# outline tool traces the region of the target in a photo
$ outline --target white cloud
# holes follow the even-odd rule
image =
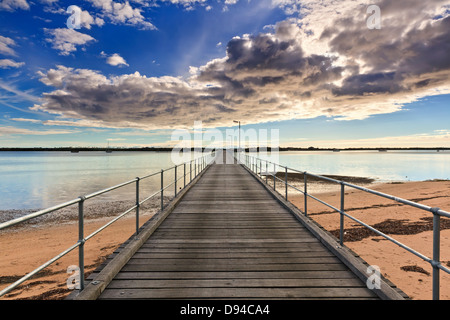
[[[21,122],[26,122],[37,123],[41,123],[41,120],[34,119],[20,118],[11,118],[11,120]]]
[[[104,25],[104,21],[102,18],[96,17],[91,16],[89,12],[85,10],[82,10],[81,13],[80,22],[82,27],[84,27],[88,29],[91,29],[91,25],[95,25],[100,26],[100,27]]]
[[[101,18],[108,18],[111,22],[115,24],[119,24],[130,25],[139,27],[143,29],[155,30],[156,28],[151,22],[147,21],[142,14],[142,10],[137,8],[133,8],[128,1],[122,2],[124,3],[115,2],[112,0],[88,0],[97,8],[102,11]]]
[[[194,75],[198,74],[199,68],[191,66],[189,68],[189,74]]]
[[[22,62],[17,62],[13,60],[9,59],[0,59],[0,68],[6,69],[9,68],[18,68],[24,65],[26,63]]]
[[[43,125],[52,126],[64,126],[75,127],[94,128],[117,128],[114,126],[110,126],[106,125],[100,121],[82,120],[72,120],[62,119],[59,119],[55,120],[46,120],[42,122]]]
[[[8,11],[14,11],[17,9],[28,10],[31,8],[26,0],[2,0],[0,3],[0,12],[1,10]]]
[[[118,54],[116,53],[115,53],[108,57],[107,58],[107,62],[109,65],[116,66],[121,66],[125,65],[126,66],[130,66],[126,63],[125,59]]]
[[[128,139],[122,138],[108,138],[107,141],[125,141]]]
[[[207,0],[160,0],[160,2],[169,2],[173,4],[176,4],[186,6],[191,6],[195,4],[202,4],[207,2]]]
[[[2,54],[12,56],[17,56],[16,52],[11,47],[16,45],[15,41],[13,39],[6,37],[0,35],[0,54]]]
[[[59,1],[60,0],[40,0],[40,2],[46,4],[51,5]]]
[[[33,130],[24,128],[20,128],[8,126],[2,126],[4,127],[0,127],[0,136],[7,135],[52,135],[67,134],[71,134],[79,132],[80,131],[68,130]]]
[[[16,101],[22,101],[39,102],[40,98],[34,95],[28,90],[24,91],[19,89],[12,83],[4,82],[0,80],[0,89],[4,91],[7,95],[9,101],[13,100]]]
[[[67,28],[58,28],[56,29],[44,29],[45,32],[53,38],[47,38],[46,41],[52,44],[52,47],[60,52],[60,55],[68,55],[73,52],[77,50],[77,46],[81,46],[96,40],[94,38],[86,34],[81,33],[75,30]]]

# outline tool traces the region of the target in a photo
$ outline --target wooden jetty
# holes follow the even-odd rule
[[[345,247],[340,247],[334,238],[279,195],[261,182],[258,177],[239,164],[221,164],[213,163],[176,197],[164,211],[157,214],[142,227],[138,235],[132,237],[111,256],[106,263],[88,278],[89,282],[81,293],[71,296],[75,299],[237,299],[403,299],[408,298],[390,282],[382,277],[379,289],[369,289],[365,281],[372,274],[367,274],[367,264]]]

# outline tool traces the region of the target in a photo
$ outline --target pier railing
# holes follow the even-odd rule
[[[313,199],[330,208],[340,214],[340,224],[339,241],[341,245],[344,245],[344,216],[367,228],[382,237],[390,241],[427,262],[431,265],[433,270],[432,277],[432,296],[433,300],[439,300],[440,291],[440,270],[450,274],[450,270],[441,264],[440,257],[440,218],[445,217],[450,218],[450,213],[439,208],[430,207],[425,205],[359,186],[342,181],[323,176],[310,173],[285,166],[263,159],[246,154],[238,154],[237,160],[243,165],[260,177],[268,185],[268,176],[273,182],[273,189],[282,195],[288,201],[288,189],[291,188],[303,194],[304,196],[304,208],[302,213],[306,216],[308,215],[308,198]],[[429,212],[433,214],[433,257],[430,258],[422,254],[378,230],[354,217],[345,212],[345,187],[352,188],[381,197],[395,201],[402,204],[407,205]],[[324,180],[340,185],[340,208],[337,208],[314,196],[308,193],[308,177],[313,177],[317,179]],[[303,174],[304,178],[304,188],[302,190],[288,183],[288,171]],[[281,179],[275,175],[280,168],[285,172],[285,179]],[[276,190],[276,180],[285,185],[281,190]]]
[[[139,209],[141,205],[159,194],[161,199],[160,206],[161,212],[164,208],[164,191],[172,187],[174,188],[175,198],[179,187],[184,189],[188,185],[213,161],[214,157],[212,154],[206,154],[193,160],[140,177],[122,183],[103,190],[98,191],[85,195],[64,203],[17,218],[0,224],[0,231],[13,226],[35,218],[49,214],[63,208],[78,204],[78,241],[74,244],[59,254],[24,276],[7,287],[0,291],[0,298],[8,293],[38,273],[77,248],[79,249],[78,253],[79,267],[79,285],[81,292],[85,286],[84,243],[118,220],[134,210],[136,218],[136,237],[139,233]],[[95,231],[85,237],[84,232],[84,205],[86,201],[109,192],[133,184],[136,186],[136,201],[135,205],[131,207]],[[141,201],[140,198],[140,182],[151,177],[160,175],[161,185],[160,189],[147,197]],[[173,170],[174,176],[172,183],[164,185],[164,174]],[[179,169],[183,167],[183,175],[178,175]]]

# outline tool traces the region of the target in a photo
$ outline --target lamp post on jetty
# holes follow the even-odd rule
[[[238,158],[240,162],[240,152],[241,146],[240,144],[241,140],[240,133],[241,135],[240,121],[233,120],[235,121],[232,122],[240,124],[239,125],[239,130],[238,132],[239,136],[238,140],[239,138],[238,147]]]

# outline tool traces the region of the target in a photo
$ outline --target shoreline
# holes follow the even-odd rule
[[[0,231],[5,233],[13,231],[22,230],[28,228],[34,229],[59,224],[64,224],[77,223],[78,219],[78,205],[72,205],[38,217],[25,221],[13,226]],[[84,203],[84,216],[85,222],[106,218],[112,218],[124,212],[135,205],[135,201],[129,200],[122,200],[96,201],[91,200]],[[28,215],[44,209],[14,209],[0,210],[0,223]],[[140,205],[140,216],[154,215],[160,208],[160,198],[158,194],[157,196]],[[165,195],[163,203],[167,203],[173,198]],[[132,214],[133,211],[128,214]]]
[[[0,262],[0,289],[4,288],[19,278],[74,244],[78,239],[77,214],[72,213],[37,223],[2,231],[0,237],[3,258]],[[414,300],[431,300],[431,266],[412,254],[379,236],[368,234],[352,220],[345,218],[345,244],[370,264],[379,266],[383,275],[406,293]],[[432,233],[429,229],[429,221],[423,219],[431,215],[424,211],[396,204],[389,200],[371,195],[361,197],[361,191],[348,189],[346,191],[345,210],[351,215],[371,225],[375,225],[395,239],[428,256],[432,256]],[[50,266],[15,290],[0,299],[5,300],[29,299],[38,300],[50,299],[54,300],[63,299],[72,291],[67,289],[67,280],[70,275],[66,270],[69,266],[78,264],[78,250],[75,250]],[[450,180],[438,181],[379,183],[375,181],[368,184],[372,189],[446,210],[450,207]],[[135,232],[135,219],[133,211],[85,243],[85,255],[86,275],[94,270],[125,241]],[[114,202],[108,206],[100,205],[87,210],[85,228],[86,235],[96,230],[112,218],[113,213],[134,205],[124,201],[120,204]],[[309,198],[308,203],[308,213],[310,217],[334,235],[339,228],[339,214]],[[445,266],[450,266],[450,249],[448,245],[450,238],[450,219],[441,219],[441,260]],[[329,184],[317,184],[314,191],[308,184],[308,191],[334,206],[338,206],[340,193],[329,188]],[[450,276],[441,271],[441,300],[450,300]],[[159,198],[146,209],[141,209],[141,225],[157,211]],[[301,193],[295,194],[290,191],[288,199],[302,210],[304,198]]]

